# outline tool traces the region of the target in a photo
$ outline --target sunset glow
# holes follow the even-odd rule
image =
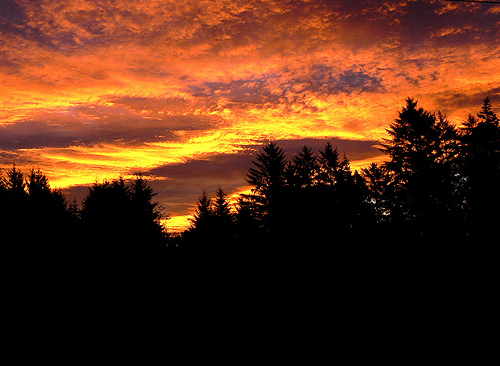
[[[271,140],[281,142],[290,155],[305,143],[317,150],[329,140],[350,158],[353,170],[384,158],[376,147],[408,95],[430,111],[441,110],[456,125],[478,110],[487,95],[498,113],[500,98],[500,5],[424,0],[336,1],[304,0],[229,1],[219,0],[121,0],[111,1],[1,0],[0,11],[0,168],[9,168],[14,162],[23,170],[38,166],[48,177],[53,187],[62,187],[69,199],[83,197],[84,187],[98,180],[143,173],[150,181],[171,220],[167,224],[173,231],[185,228],[196,198],[204,188],[211,194],[219,184],[233,198],[248,187],[244,176],[261,143]]]

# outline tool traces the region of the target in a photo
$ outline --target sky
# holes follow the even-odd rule
[[[318,152],[328,140],[349,158],[354,170],[385,158],[376,147],[408,97],[415,98],[426,110],[443,112],[456,125],[478,112],[485,97],[489,97],[497,114],[500,110],[500,5],[428,0],[371,0],[367,1],[299,0],[0,0],[0,168],[7,169],[14,163],[23,171],[39,167],[47,176],[53,188],[62,188],[70,201],[83,199],[91,183],[142,172],[155,190],[159,202],[172,217],[166,224],[171,232],[184,229],[203,188],[212,194],[219,185],[233,198],[249,189],[244,177],[264,142],[275,141],[291,156],[305,144]]]

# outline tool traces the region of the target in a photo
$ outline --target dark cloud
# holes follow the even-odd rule
[[[245,153],[235,154],[218,154],[202,159],[191,159],[184,163],[174,164],[154,168],[146,172],[145,174],[160,177],[165,177],[177,179],[194,179],[204,181],[207,179],[213,180],[215,178],[230,179],[243,177],[251,165],[252,154],[250,150]],[[224,178],[221,176],[221,172],[224,172]]]
[[[264,76],[260,78],[242,79],[228,81],[212,82],[206,82],[200,85],[192,85],[188,88],[194,96],[203,98],[209,100],[224,98],[233,103],[249,104],[256,105],[268,103],[273,103],[277,102],[279,98],[283,96],[284,93],[276,94],[271,91],[268,84],[269,80],[269,76]]]
[[[218,186],[221,186],[228,195],[237,192],[238,188],[246,184],[245,179],[246,174],[252,163],[252,151],[248,150],[240,154],[216,154],[203,159],[191,159],[184,163],[167,165],[151,169],[143,172],[145,175],[157,178],[168,178],[165,180],[152,180],[151,185],[158,194],[158,199],[162,202],[166,212],[173,212],[184,215],[193,213],[193,207],[198,197],[204,189],[212,196]]]
[[[203,189],[212,194],[219,185],[229,194],[236,192],[243,186],[247,185],[245,179],[250,167],[252,167],[258,153],[262,152],[261,145],[248,145],[243,153],[233,154],[215,154],[204,159],[191,159],[184,163],[174,164],[158,167],[142,172],[146,175],[156,178],[166,178],[166,180],[154,180],[150,183],[158,193],[158,198],[163,202],[167,212],[174,212],[182,214],[188,214],[193,212],[193,206]],[[331,142],[333,146],[337,148],[341,157],[345,154],[351,161],[355,160],[366,159],[380,155],[380,151],[375,146],[379,141],[357,141],[337,139],[324,140],[314,139],[301,139],[297,140],[281,140],[275,141],[284,151],[289,161],[304,144],[312,149],[315,154],[324,149],[326,142]]]
[[[257,154],[261,152],[261,145],[246,145],[244,151],[236,154],[214,154],[203,159],[191,159],[183,163],[172,164],[154,168],[143,172],[148,175],[173,179],[192,179],[202,181],[210,181],[216,179],[242,179],[246,174]],[[380,152],[375,146],[380,142],[376,141],[365,141],[334,139],[310,139],[277,140],[275,141],[284,151],[289,161],[304,145],[311,148],[315,154],[324,149],[326,143],[330,142],[333,146],[337,148],[340,154],[345,154],[352,160],[361,160],[380,155]]]
[[[445,112],[454,110],[458,108],[468,107],[469,108],[475,108],[479,112],[485,98],[488,97],[493,106],[493,109],[500,111],[500,86],[483,92],[471,94],[461,93],[445,93],[436,95],[436,100],[441,109]],[[463,115],[463,119],[465,120],[467,116]]]
[[[0,4],[0,31],[3,33],[16,32],[25,22],[26,16],[22,7],[17,1],[13,0],[3,0]]]
[[[228,82],[207,82],[200,85],[190,85],[190,91],[195,97],[205,98],[208,107],[211,101],[223,98],[225,104],[241,106],[248,105],[252,108],[266,107],[270,104],[273,105],[287,103],[305,103],[301,100],[304,93],[312,94],[318,97],[327,97],[332,94],[343,93],[351,93],[380,92],[384,90],[382,77],[371,75],[364,71],[358,69],[348,70],[340,72],[328,65],[322,64],[315,64],[299,74],[284,79],[272,74],[264,75],[259,78],[232,80]],[[214,104],[214,108],[220,107],[218,104]]]
[[[299,84],[308,83],[309,85],[308,89],[314,92],[326,95],[342,92],[349,93],[355,92],[359,93],[364,92],[378,92],[383,91],[383,80],[378,76],[370,75],[365,71],[357,69],[352,69],[339,72],[330,66],[322,64],[316,64],[311,67],[309,71],[302,80],[298,79],[297,81]]]
[[[103,143],[110,143],[124,145],[138,145],[149,142],[162,141],[177,141],[178,137],[174,130],[179,127],[185,128],[188,123],[199,128],[199,120],[194,117],[178,116],[167,116],[160,119],[150,119],[130,114],[106,113],[99,108],[86,106],[73,108],[70,113],[49,113],[30,119],[0,126],[0,149],[10,150],[15,149],[27,149],[48,147],[61,148],[78,145],[83,146],[90,146]]]
[[[275,142],[282,147],[288,158],[291,159],[292,156],[299,151],[302,146],[307,146],[311,148],[315,154],[324,149],[326,143],[330,142],[335,149],[336,147],[341,157],[344,153],[351,160],[361,160],[366,159],[380,155],[380,151],[374,146],[380,143],[377,141],[370,141],[348,140],[332,138],[334,139],[307,139],[279,140]]]

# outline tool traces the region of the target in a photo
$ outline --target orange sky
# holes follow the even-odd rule
[[[64,188],[69,199],[85,195],[85,186],[97,180],[142,172],[149,178],[167,212],[172,213],[171,229],[184,223],[203,187],[212,192],[219,184],[231,195],[248,188],[243,177],[261,143],[272,139],[282,143],[290,155],[305,143],[319,150],[327,139],[348,155],[354,168],[381,158],[376,146],[408,96],[418,98],[420,105],[432,111],[440,109],[456,124],[478,111],[485,96],[489,96],[497,112],[500,104],[500,6],[428,0],[359,1],[309,0],[242,1],[128,0],[1,0],[0,13],[0,167],[6,168],[15,162],[23,169],[39,166],[48,176],[52,186]]]

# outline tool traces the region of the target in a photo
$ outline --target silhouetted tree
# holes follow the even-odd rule
[[[235,230],[234,219],[233,214],[231,210],[231,206],[228,200],[227,196],[220,186],[216,190],[212,205],[212,210],[214,225],[214,229],[216,238],[218,242],[222,245],[226,245],[233,241],[235,237]]]
[[[166,243],[166,233],[163,228],[161,222],[163,217],[162,212],[162,208],[158,202],[153,202],[153,199],[156,194],[148,183],[143,177],[142,174],[138,174],[135,179],[131,181],[130,195],[134,225],[136,226],[138,235],[137,241],[141,241],[145,243],[151,242],[159,244],[160,247],[164,247]],[[145,248],[148,248],[146,244],[141,246]],[[152,244],[149,248],[153,249]]]
[[[283,222],[284,204],[284,189],[286,182],[286,169],[287,163],[283,151],[276,143],[272,142],[263,147],[263,152],[258,154],[255,161],[252,162],[255,167],[250,168],[247,177],[247,182],[254,186],[253,190],[253,198],[256,204],[256,208],[260,211],[260,215],[264,229],[272,234],[278,234],[285,223]]]
[[[366,200],[373,213],[378,224],[389,220],[390,208],[388,197],[388,191],[392,183],[392,179],[390,173],[385,167],[377,165],[376,163],[371,163],[368,168],[362,169],[362,176],[366,185]]]
[[[337,148],[335,148],[328,142],[325,146],[324,150],[320,151],[320,155],[318,159],[319,163],[319,169],[318,180],[320,184],[331,186],[335,185],[335,184],[344,182],[351,178],[350,163],[346,156],[344,154],[343,160],[340,160]]]
[[[256,160],[252,162],[255,166],[255,168],[250,168],[247,177],[247,181],[254,186],[254,192],[268,199],[272,199],[273,194],[279,191],[285,184],[285,174],[286,164],[285,155],[282,149],[275,143],[271,142],[263,147],[263,152],[258,154]]]
[[[406,226],[409,240],[422,240],[424,237],[430,239],[449,230],[453,200],[451,196],[454,192],[452,168],[457,154],[457,131],[441,114],[438,119],[434,114],[417,107],[417,102],[408,97],[406,105],[399,114],[399,118],[386,129],[391,138],[384,140],[383,149],[392,159],[384,165],[390,170],[394,180],[391,201],[391,219],[401,227]]]
[[[197,238],[203,235],[211,236],[213,231],[213,227],[214,217],[212,209],[212,200],[209,196],[205,189],[203,190],[201,195],[199,196],[195,212],[192,219],[190,219],[191,223],[190,231],[196,234]]]
[[[466,215],[472,240],[480,238],[492,238],[494,228],[500,219],[499,209],[500,205],[500,192],[499,187],[500,183],[500,130],[499,119],[493,111],[490,101],[486,98],[476,118],[470,115],[464,126],[461,136],[460,169],[463,181],[464,196]]]
[[[304,145],[298,153],[294,156],[291,164],[289,164],[288,171],[288,183],[294,187],[303,188],[312,186],[316,182],[316,178],[318,174],[318,170],[317,159],[312,152],[312,149]]]
[[[13,167],[7,171],[7,177],[5,186],[8,192],[8,195],[11,200],[22,202],[27,196],[25,189],[24,175],[21,171],[17,169],[15,164],[13,164]]]
[[[107,260],[115,254],[124,253],[126,249],[124,241],[129,239],[127,234],[130,228],[130,223],[127,219],[127,214],[130,210],[129,192],[124,182],[123,178],[111,182],[105,181],[102,183],[96,182],[89,188],[89,192],[83,200],[82,205],[81,216],[87,243],[86,248],[97,256],[102,256],[103,260]]]
[[[230,203],[224,190],[219,186],[216,191],[214,198],[210,197],[205,189],[198,198],[195,211],[191,220],[191,226],[183,235],[183,246],[193,248],[206,254],[210,253],[220,255],[226,251],[234,251],[235,248],[234,243],[236,239],[236,229],[235,218],[231,209]]]
[[[259,216],[260,212],[257,208],[257,205],[253,195],[239,195],[236,207],[235,221],[236,227],[236,237],[239,244],[249,244],[258,245],[260,237],[262,239],[262,218]]]
[[[56,219],[58,215],[60,219],[67,211],[67,204],[64,195],[60,189],[52,190],[47,178],[40,169],[31,169],[27,180],[26,181],[26,185],[28,192],[31,209],[36,210],[38,215],[42,217],[44,215]]]
[[[8,169],[4,181],[3,188],[5,197],[2,209],[3,213],[2,224],[12,233],[21,233],[25,234],[27,232],[26,228],[28,219],[28,212],[27,202],[28,196],[25,187],[24,174],[18,169],[14,163],[12,168]],[[17,238],[20,243],[25,244],[29,239],[22,236]],[[17,248],[10,247],[10,249],[15,251]]]
[[[112,181],[96,182],[89,188],[89,192],[82,202],[81,218],[86,235],[89,248],[98,255],[100,254],[109,260],[117,256],[128,261],[133,260],[134,256],[152,259],[151,254],[163,247],[166,239],[159,222],[161,216],[157,203],[152,202],[153,193],[151,188],[140,176],[132,182],[131,187],[127,186],[124,179],[120,177]]]
[[[213,215],[216,221],[216,226],[224,227],[231,224],[233,220],[233,216],[231,211],[231,207],[226,194],[220,186],[216,190],[213,202],[213,210],[212,208]]]
[[[46,251],[63,250],[60,246],[68,241],[68,237],[72,229],[71,225],[70,214],[67,210],[67,205],[65,197],[61,190],[52,190],[47,178],[40,169],[30,169],[25,185],[28,193],[26,214],[30,228],[30,236],[35,237],[46,237],[47,239],[45,243],[41,245]]]

